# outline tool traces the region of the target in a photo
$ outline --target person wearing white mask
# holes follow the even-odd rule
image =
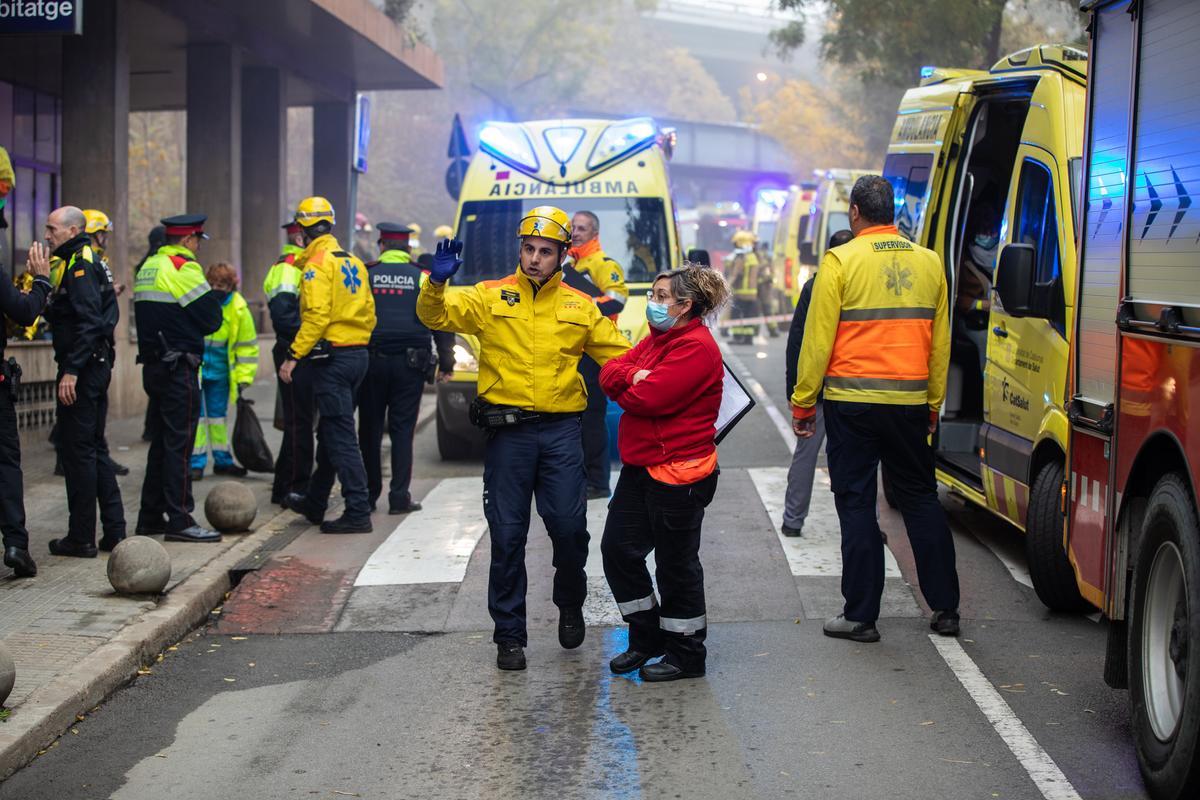
[[[981,373],[986,367],[986,352],[988,336],[988,319],[990,308],[990,297],[999,241],[999,217],[993,208],[982,204],[975,212],[976,225],[974,234],[968,239],[966,256],[961,262],[956,289],[954,324],[959,334],[973,343],[977,349]]]

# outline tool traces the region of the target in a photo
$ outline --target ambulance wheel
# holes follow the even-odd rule
[[[1132,724],[1139,763],[1150,794],[1158,799],[1196,797],[1200,791],[1200,591],[1200,530],[1187,479],[1175,472],[1160,479],[1150,498],[1134,567],[1127,649]]]
[[[1077,586],[1075,573],[1063,545],[1064,519],[1061,507],[1061,492],[1064,470],[1062,463],[1054,461],[1042,467],[1030,490],[1029,508],[1027,512],[1025,545],[1028,566],[1034,589],[1041,602],[1052,611],[1077,612],[1092,610],[1091,606],[1081,595]]]
[[[448,461],[469,459],[474,453],[475,448],[472,442],[451,432],[443,421],[440,412],[435,420],[438,449],[441,459]]]

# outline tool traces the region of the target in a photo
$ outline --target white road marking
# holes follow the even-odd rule
[[[840,526],[826,468],[817,468],[813,493],[809,514],[805,522],[802,537],[783,537],[781,529],[787,481],[787,468],[781,467],[747,468],[761,502],[766,509],[794,576],[831,575],[836,576],[842,573]],[[890,549],[884,546],[885,577],[901,577],[902,573]]]
[[[796,437],[789,422],[787,422],[761,385],[751,374],[744,364],[723,341],[717,341],[726,359],[742,381],[751,391],[758,405],[765,410],[773,423],[783,442],[785,447],[789,453],[794,451]]]
[[[930,640],[981,711],[1024,768],[1046,800],[1081,800],[1080,796],[1053,760],[1040,745],[965,651],[957,640],[931,634]]]
[[[444,479],[422,500],[423,510],[407,516],[369,558],[357,576],[355,586],[399,585],[425,583],[458,583],[464,579],[470,558],[487,527],[482,508],[482,477]]]

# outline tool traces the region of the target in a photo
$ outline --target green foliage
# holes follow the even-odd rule
[[[1026,35],[1039,35],[1039,22],[1049,13],[1064,19],[1064,8],[1078,20],[1077,0],[1041,0],[1036,6],[1025,0],[827,0],[820,4],[829,10],[829,24],[821,38],[822,58],[828,63],[854,68],[860,80],[902,86],[911,85],[919,68],[925,64],[987,69],[1004,54],[1002,47],[1006,25],[1020,21]],[[806,23],[802,15],[771,34],[772,42],[781,53],[791,53],[806,40]],[[817,0],[775,0],[780,9],[798,14],[817,7]],[[1064,28],[1071,27],[1068,16]],[[1038,42],[1028,40],[1023,46]]]

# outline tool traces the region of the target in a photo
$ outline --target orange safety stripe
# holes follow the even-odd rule
[[[714,450],[711,454],[700,458],[673,462],[661,465],[648,467],[647,471],[651,478],[662,483],[674,485],[684,485],[694,483],[703,479],[712,473],[716,469],[718,453]]]
[[[511,285],[517,283],[517,278],[515,274],[512,274],[500,279],[484,281],[482,283],[484,287],[489,289],[507,285]]]
[[[932,338],[932,319],[874,319],[868,320],[839,322],[834,346],[827,371],[828,377],[875,378],[906,381],[928,379],[928,361]]]

